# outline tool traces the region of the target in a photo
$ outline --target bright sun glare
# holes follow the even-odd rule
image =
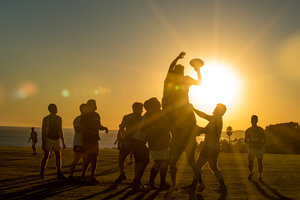
[[[240,88],[240,81],[238,77],[232,68],[222,63],[212,62],[206,64],[201,68],[201,72],[202,80],[200,86],[191,86],[189,95],[191,102],[197,108],[202,109],[206,111],[212,112],[217,103],[222,103],[228,106],[233,105],[236,101],[238,97],[238,92]],[[195,77],[195,73],[193,73],[193,77]]]

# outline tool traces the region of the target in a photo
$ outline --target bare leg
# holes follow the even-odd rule
[[[43,178],[44,178],[44,172],[49,156],[49,151],[44,151],[44,155],[42,160],[41,165],[40,177]]]
[[[91,163],[91,179],[95,179],[95,174],[97,163],[97,155],[93,155],[93,157]]]
[[[72,162],[70,170],[69,176],[73,176],[73,174],[75,170],[77,164],[81,157],[81,153],[79,152],[74,152],[74,160]]]
[[[56,165],[57,171],[57,175],[60,176],[62,175],[61,170],[61,155],[60,151],[54,151],[56,159]]]
[[[160,170],[162,163],[162,161],[160,160],[154,160],[154,163],[151,169],[150,176],[149,185],[154,188],[154,182],[156,177]]]

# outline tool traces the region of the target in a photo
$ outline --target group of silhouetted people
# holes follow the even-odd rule
[[[132,106],[132,113],[125,115],[120,123],[118,134],[119,164],[120,174],[115,183],[118,184],[127,178],[125,172],[124,163],[129,154],[133,154],[135,161],[135,173],[133,181],[133,189],[137,191],[143,191],[151,189],[158,189],[154,183],[158,174],[160,174],[160,184],[159,189],[163,190],[170,189],[171,192],[177,189],[176,183],[177,163],[182,153],[185,151],[188,162],[194,173],[193,182],[189,185],[184,187],[185,189],[200,192],[204,189],[204,184],[202,178],[202,168],[207,163],[219,182],[221,190],[226,191],[226,188],[222,173],[218,166],[218,157],[220,150],[220,144],[219,142],[223,126],[222,117],[226,111],[226,106],[220,103],[216,105],[212,115],[209,115],[194,108],[189,102],[189,87],[193,85],[199,85],[201,80],[200,67],[193,66],[198,76],[196,80],[188,76],[184,76],[184,66],[177,64],[178,60],[183,58],[185,53],[181,52],[170,65],[164,84],[163,98],[161,102],[155,97],[148,99],[143,103],[135,102]],[[86,181],[85,176],[88,165],[91,163],[91,182],[96,183],[95,172],[97,164],[97,158],[99,151],[98,140],[100,139],[99,134],[99,130],[104,130],[108,132],[108,128],[101,125],[99,114],[96,112],[97,108],[95,100],[91,99],[85,104],[80,104],[80,110],[81,114],[74,119],[74,126],[75,132],[73,144],[74,158],[70,168],[69,179],[74,180],[73,174],[77,163],[82,157],[83,163],[81,178]],[[44,170],[49,156],[49,152],[54,151],[56,158],[57,174],[58,178],[62,178],[59,139],[62,140],[63,148],[65,148],[65,143],[62,131],[62,118],[56,115],[57,111],[55,104],[50,104],[48,108],[50,114],[43,119],[42,132],[42,147],[44,152],[44,156],[42,160],[40,176],[44,179]],[[249,179],[252,176],[253,160],[256,155],[259,166],[259,179],[261,179],[262,167],[262,148],[265,141],[263,129],[257,126],[257,116],[252,116],[252,127],[246,130],[245,142],[249,144]],[[141,181],[145,170],[150,160],[150,153],[154,163],[150,171],[149,186],[145,187]],[[195,151],[197,146],[196,137],[201,134],[205,134],[204,145],[196,161],[195,156]],[[207,120],[208,124],[204,127],[197,126],[196,121],[195,114],[202,118]],[[166,182],[166,177],[169,168],[172,182],[171,185]],[[144,108],[146,112],[143,114]]]

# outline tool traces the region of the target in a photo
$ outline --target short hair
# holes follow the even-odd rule
[[[258,119],[258,116],[256,115],[252,115],[251,117],[251,121],[254,121],[254,119],[257,123]]]
[[[94,99],[90,99],[87,101],[87,105],[89,105],[93,103],[97,103],[96,102]]]
[[[52,103],[48,105],[48,111],[51,112],[54,110],[52,109],[57,109],[57,106],[53,103]]]
[[[155,106],[160,107],[160,103],[156,97],[154,97],[150,98],[151,99],[145,101],[144,104],[144,108],[145,106],[146,111],[148,111],[155,107]]]
[[[83,103],[82,103],[79,108],[80,112],[84,112],[82,111],[86,108],[87,104]]]
[[[143,107],[143,104],[139,102],[136,102],[132,104],[132,108],[133,110],[137,107]]]
[[[225,113],[227,109],[225,105],[221,103],[218,103],[217,106],[219,110],[219,113],[220,111],[221,115],[225,115],[223,114]]]

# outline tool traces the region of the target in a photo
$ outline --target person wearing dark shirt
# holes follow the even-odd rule
[[[124,167],[124,163],[127,157],[131,152],[132,154],[132,138],[133,136],[140,127],[140,124],[143,118],[142,116],[143,108],[143,104],[141,103],[135,102],[132,106],[132,108],[133,112],[129,114],[124,116],[120,125],[119,126],[118,140],[119,150],[119,164],[120,174],[115,183],[118,184],[127,178],[125,174]]]
[[[59,143],[59,139],[61,139],[63,144],[63,148],[65,148],[66,147],[62,129],[62,119],[60,116],[56,115],[57,113],[57,108],[55,104],[50,104],[48,107],[48,111],[51,113],[43,119],[42,126],[42,148],[44,152],[44,154],[41,165],[40,177],[43,179],[45,178],[44,173],[45,168],[49,157],[49,152],[54,151],[56,159],[57,177],[60,178],[64,178],[62,173],[61,172],[61,156]]]
[[[96,184],[99,182],[95,179],[95,172],[97,164],[97,159],[99,151],[99,147],[98,140],[100,140],[99,134],[99,130],[105,130],[107,134],[108,132],[108,128],[101,125],[100,119],[100,115],[96,112],[97,108],[96,101],[92,99],[91,99],[87,101],[88,113],[81,116],[80,125],[81,128],[83,132],[83,140],[84,156],[84,160],[82,172],[82,180],[85,181],[85,176],[88,165],[91,163],[91,183]]]
[[[223,124],[222,116],[226,113],[226,106],[222,104],[217,104],[217,105],[213,112],[213,115],[209,115],[196,109],[193,110],[198,116],[209,121],[205,128],[199,128],[200,133],[204,133],[205,135],[204,143],[204,147],[200,153],[197,161],[196,176],[198,180],[198,185],[196,189],[197,192],[201,192],[204,188],[204,184],[202,178],[202,169],[204,165],[208,162],[210,168],[213,173],[217,178],[220,184],[220,191],[226,191],[226,187],[224,181],[221,170],[218,167],[218,157],[220,149],[220,144],[219,142],[222,130]]]
[[[262,180],[263,162],[262,164],[263,158],[263,147],[265,143],[265,138],[264,129],[257,125],[258,119],[259,118],[255,115],[251,116],[251,120],[252,126],[246,130],[245,135],[245,143],[248,144],[248,151],[249,171],[249,175],[248,177],[249,181],[252,177],[253,165],[254,158],[256,157],[258,166],[258,172],[259,172],[258,176],[258,180],[261,181]]]
[[[29,144],[30,140],[32,141],[32,148],[33,152],[32,155],[34,155],[32,156],[37,155],[36,147],[37,139],[37,133],[34,129],[34,127],[32,127],[31,130],[30,137],[28,141]]]
[[[183,58],[185,54],[184,52],[181,52],[170,65],[166,78],[164,82],[164,88],[162,102],[162,107],[167,116],[168,121],[168,125],[171,131],[172,137],[170,147],[170,155],[169,159],[170,171],[172,182],[172,188],[176,188],[176,173],[177,169],[176,165],[179,158],[183,151],[185,150],[189,164],[195,171],[195,163],[194,152],[196,145],[196,137],[195,133],[196,125],[196,119],[192,107],[189,102],[189,97],[188,95],[190,86],[195,85],[199,85],[201,78],[200,71],[200,67],[194,67],[197,73],[198,81],[188,76],[184,76],[184,66],[177,64],[178,60]]]
[[[160,173],[160,189],[169,189],[170,185],[166,183],[166,177],[168,169],[169,148],[170,140],[170,135],[169,128],[167,124],[167,120],[162,110],[160,109],[161,105],[157,98],[152,98],[146,101],[144,106],[147,112],[144,117],[144,120],[142,126],[142,130],[145,135],[147,135],[147,140],[151,155],[151,156],[154,161],[154,163],[151,169],[150,176],[149,185],[149,189],[157,189],[154,184],[155,179],[158,173]]]

